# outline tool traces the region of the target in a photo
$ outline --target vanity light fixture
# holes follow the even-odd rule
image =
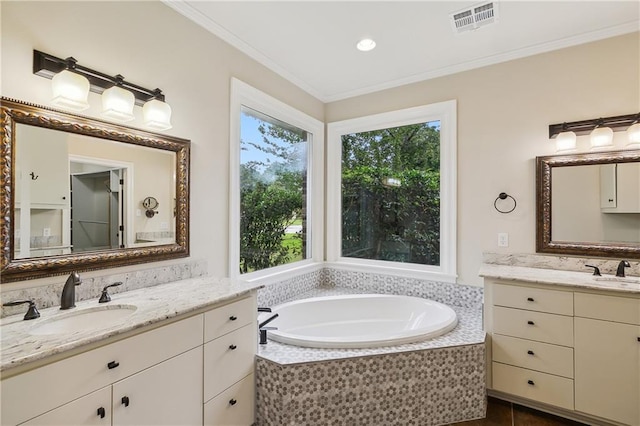
[[[123,88],[122,88],[124,77],[119,74],[115,76],[116,81],[115,85],[105,90],[102,94],[102,115],[113,120],[125,122],[130,121],[134,119],[133,111],[135,100],[133,93]]]
[[[640,149],[640,113],[639,113],[634,123],[627,130],[628,143],[625,148],[630,149]]]
[[[74,58],[62,59],[34,49],[33,54],[33,73],[40,76],[51,79],[54,90],[54,104],[63,108],[79,111],[88,108],[87,97],[89,91],[102,95],[103,115],[111,119],[121,121],[128,121],[134,119],[133,110],[134,104],[143,107],[144,122],[146,126],[155,130],[165,130],[171,128],[171,108],[165,101],[164,95],[160,89],[148,89],[126,81],[122,75],[111,76],[78,64]],[[80,101],[66,101],[62,98],[56,101],[59,96],[56,87],[63,87],[59,82],[69,78],[68,74],[72,74],[71,78],[78,79],[78,83],[73,83],[69,87],[76,87],[75,91],[80,92],[80,87],[85,87],[84,104],[79,96]],[[80,79],[87,80],[84,84],[80,83]],[[68,93],[73,93],[71,89],[67,89]],[[145,112],[145,104],[149,105]]]
[[[556,152],[565,152],[572,151],[576,149],[576,142],[577,138],[576,134],[572,131],[567,130],[566,123],[563,123],[563,131],[557,135],[556,142]]]
[[[52,90],[53,96],[51,102],[55,105],[60,107],[77,111],[82,111],[90,107],[87,101],[90,88],[90,84],[88,79],[82,75],[74,71],[76,67],[76,60],[72,57],[65,59],[65,68],[52,78]]]
[[[612,147],[613,135],[613,131],[627,131],[630,144],[636,137],[640,139],[640,126],[632,127],[640,121],[640,113],[633,114],[592,119],[572,122],[567,122],[549,125],[549,139],[559,137],[564,133],[571,132],[578,136],[583,135],[590,135],[592,149],[600,149]],[[571,145],[569,141],[556,141],[558,151],[562,151],[561,146],[566,146]],[[562,137],[568,139],[571,135]],[[640,141],[636,143],[640,144]]]
[[[376,43],[373,39],[366,38],[361,40],[356,45],[357,49],[363,52],[367,52],[372,50],[376,47]]]
[[[590,134],[590,140],[592,149],[600,149],[607,148],[613,145],[613,131],[611,128],[607,127],[602,124],[602,119],[600,119],[598,123],[595,127]]]

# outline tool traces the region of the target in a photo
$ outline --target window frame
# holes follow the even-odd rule
[[[271,278],[278,279],[305,271],[314,269],[323,261],[324,241],[324,175],[324,123],[237,79],[232,77],[230,96],[230,154],[229,235],[229,277],[234,278],[241,278],[247,282]],[[306,131],[310,135],[308,140],[307,181],[307,245],[310,249],[310,255],[307,259],[244,274],[239,273],[240,253],[240,143],[242,107],[246,107]]]
[[[457,278],[456,267],[457,237],[456,231],[457,219],[457,104],[456,99],[437,103],[328,123],[327,128],[327,163],[326,174],[327,196],[326,204],[327,254],[327,262],[333,267],[356,271],[383,273],[415,278],[430,279],[446,282],[455,283]],[[440,266],[378,260],[349,258],[342,256],[342,206],[341,181],[342,159],[342,135],[383,129],[440,120]]]

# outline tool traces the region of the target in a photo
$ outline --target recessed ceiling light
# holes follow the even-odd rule
[[[374,40],[366,38],[361,40],[357,43],[357,49],[364,52],[373,50],[375,48],[376,44]]]

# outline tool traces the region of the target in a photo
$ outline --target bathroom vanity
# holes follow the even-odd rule
[[[86,312],[87,321],[97,311],[97,300],[81,302],[70,312],[52,308],[41,311],[41,318],[26,322],[19,318],[5,318],[2,323],[2,377],[1,386],[2,404],[1,425],[52,425],[58,424],[91,425],[130,425],[153,424],[207,425],[224,424],[251,425],[254,420],[254,358],[257,348],[257,334],[255,286],[198,278],[117,294],[106,309],[118,310],[124,307],[136,307],[130,315],[116,324],[99,327],[84,328],[79,331],[58,331],[49,335],[49,324]]]
[[[485,324],[491,340],[488,355],[488,384],[490,394],[592,424],[640,425],[640,280],[637,284],[631,279],[622,281],[607,277],[594,277],[587,273],[484,264],[480,274],[485,277]]]

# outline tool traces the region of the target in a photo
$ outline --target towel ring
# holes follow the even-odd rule
[[[494,203],[494,208],[499,212],[503,214],[507,214],[510,213],[514,211],[517,205],[515,198],[508,194],[504,192],[501,192],[495,200]],[[504,200],[508,198],[512,199],[514,204],[512,208],[509,210],[500,210],[497,205],[498,200]]]

